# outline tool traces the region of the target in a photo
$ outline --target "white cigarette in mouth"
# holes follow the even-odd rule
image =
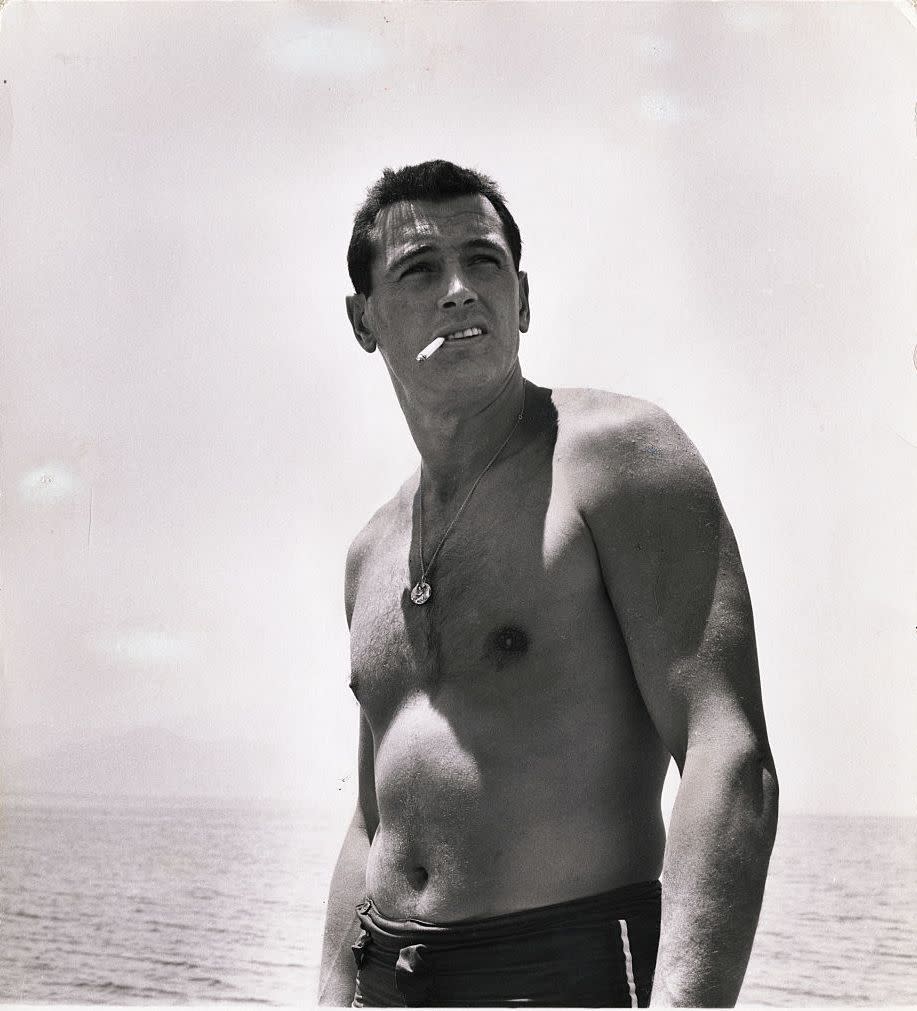
[[[416,360],[420,363],[426,360],[430,357],[442,346],[445,341],[446,337],[438,337],[433,340],[423,349],[416,355]]]

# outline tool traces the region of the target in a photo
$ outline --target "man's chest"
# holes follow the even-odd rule
[[[497,504],[482,497],[475,512],[459,517],[425,576],[433,591],[424,605],[412,603],[410,591],[420,576],[418,534],[412,518],[391,530],[368,554],[362,566],[351,623],[351,685],[366,713],[385,721],[408,695],[417,691],[434,693],[444,686],[481,700],[510,699],[517,691],[538,691],[581,648],[590,623],[609,607],[590,533],[569,497],[551,486],[540,488],[531,482]],[[427,561],[437,546],[423,545]]]

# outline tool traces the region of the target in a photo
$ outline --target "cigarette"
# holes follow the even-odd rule
[[[437,337],[418,353],[416,357],[417,362],[421,363],[430,357],[442,346],[445,341],[445,337]]]

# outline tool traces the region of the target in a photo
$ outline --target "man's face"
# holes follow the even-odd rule
[[[479,194],[441,202],[407,201],[384,208],[377,219],[372,294],[365,299],[353,295],[347,303],[357,339],[366,350],[379,349],[396,384],[406,392],[423,387],[458,391],[473,383],[478,389],[502,381],[516,365],[520,331],[527,331],[529,318],[527,279],[515,269],[501,221],[489,200]],[[415,356],[439,335],[448,339],[430,360],[418,365]],[[479,333],[463,336],[472,327]]]

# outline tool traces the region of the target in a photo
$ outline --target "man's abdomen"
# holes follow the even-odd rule
[[[531,700],[495,715],[492,704],[485,715],[474,710],[481,700],[446,686],[433,695],[417,690],[400,708],[376,745],[375,776],[380,820],[367,865],[367,895],[384,915],[444,923],[550,905],[659,877],[665,838],[658,802],[668,760],[646,716],[624,711],[638,703],[620,698],[617,712],[607,710],[607,693],[569,703],[563,712],[533,711]]]

